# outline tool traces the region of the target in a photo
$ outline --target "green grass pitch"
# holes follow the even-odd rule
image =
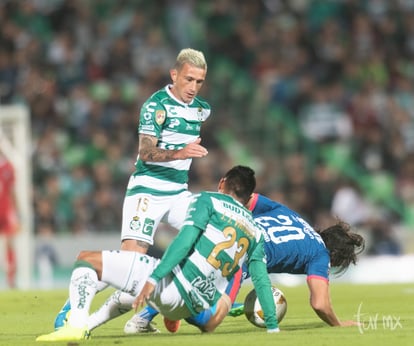
[[[264,329],[260,329],[250,324],[244,316],[226,318],[221,326],[213,334],[202,334],[194,327],[183,322],[179,331],[175,335],[167,332],[159,315],[155,320],[162,334],[132,336],[123,334],[123,326],[132,313],[127,314],[107,323],[94,331],[90,340],[79,342],[42,343],[35,341],[36,336],[51,332],[55,316],[66,298],[67,290],[39,291],[0,291],[0,345],[66,345],[70,346],[83,345],[120,345],[193,346],[214,345],[237,346],[250,345],[254,346],[279,345],[336,346],[340,345],[353,346],[357,345],[394,346],[414,345],[414,284],[376,285],[353,285],[332,283],[331,288],[332,301],[337,315],[342,319],[359,319],[361,327],[335,328],[327,326],[318,318],[309,305],[308,291],[306,286],[287,287],[279,286],[286,296],[289,310],[280,325],[281,334],[267,334]],[[97,307],[112,291],[108,290],[97,295],[92,308]],[[237,301],[241,301],[251,288],[246,282],[241,291]]]

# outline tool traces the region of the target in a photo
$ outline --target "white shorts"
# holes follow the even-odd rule
[[[146,281],[160,261],[159,259],[133,251],[111,250],[113,251],[102,251],[102,276],[101,281],[105,282],[135,297],[140,293]],[[177,320],[188,317],[191,315],[172,278],[172,275],[166,275],[157,285],[148,303],[166,317],[172,320]]]
[[[148,304],[158,311],[164,316],[173,321],[183,319],[191,316],[191,313],[187,307],[184,300],[180,294],[178,289],[173,280],[173,276],[169,274],[158,283],[155,289],[148,302]]]
[[[185,219],[187,208],[191,200],[192,195],[189,191],[185,191],[177,195],[167,196],[155,196],[148,194],[140,193],[130,196],[125,197],[123,206],[122,225],[121,241],[127,239],[132,239],[146,242],[153,246],[155,233],[158,226],[161,221],[166,223],[179,230]]]
[[[125,292],[135,296],[140,292],[148,277],[149,277],[160,260],[150,256],[134,251],[111,250],[102,251],[102,274],[101,281],[105,282]]]

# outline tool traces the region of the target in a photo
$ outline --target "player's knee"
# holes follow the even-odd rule
[[[81,251],[78,255],[76,261],[77,264],[78,262],[78,266],[82,266],[89,267],[96,270],[100,269],[102,265],[102,253],[99,251]]]
[[[98,251],[81,251],[78,255],[76,260],[74,264],[74,269],[84,267],[89,268],[95,271],[96,271],[99,280],[101,279],[102,269],[102,252]]]
[[[210,320],[207,324],[203,326],[202,331],[206,333],[210,333],[214,332],[218,325],[214,321]]]
[[[96,252],[88,251],[81,251],[78,255],[76,259],[78,261],[84,261],[88,262],[95,257],[94,254]]]
[[[316,313],[321,312],[322,312],[326,309],[326,305],[324,301],[319,299],[311,299],[310,304],[312,308]]]
[[[199,315],[189,317],[184,320],[188,321],[186,322],[195,326],[202,332],[207,332],[211,331],[211,328],[207,326],[215,311],[215,306],[211,308],[203,311],[198,314]]]

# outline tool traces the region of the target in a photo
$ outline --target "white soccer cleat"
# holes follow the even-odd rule
[[[124,333],[129,334],[151,333],[160,333],[160,331],[149,321],[137,315],[134,315],[131,319],[127,321],[124,327]]]

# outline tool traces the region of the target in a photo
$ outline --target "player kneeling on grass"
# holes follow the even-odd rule
[[[252,211],[255,221],[262,226],[264,233],[264,245],[267,262],[267,269],[268,273],[306,274],[311,306],[319,317],[330,326],[350,326],[357,325],[356,320],[341,321],[336,315],[332,306],[329,289],[329,274],[331,265],[337,270],[337,274],[343,272],[352,264],[356,264],[357,256],[364,248],[364,239],[358,234],[352,232],[348,224],[340,221],[321,231],[315,231],[299,214],[283,205],[254,192],[246,206]],[[224,312],[228,302],[220,302],[216,307],[197,316],[189,318],[187,322],[195,325],[203,331],[212,331],[219,325],[226,314]],[[235,300],[241,283],[241,276],[239,272],[234,277],[226,291],[233,304]],[[244,314],[243,305],[236,303],[229,313],[233,317]],[[143,318],[152,319],[157,312],[147,306],[139,315]]]
[[[81,340],[89,337],[87,322],[92,301],[97,291],[97,284],[100,280],[137,297],[132,305],[135,309],[148,303],[172,322],[193,316],[214,306],[224,293],[228,284],[244,263],[247,265],[260,302],[264,309],[265,320],[268,332],[279,332],[270,280],[267,274],[263,242],[263,235],[251,214],[244,206],[255,188],[256,182],[253,169],[242,166],[235,166],[219,181],[218,192],[205,192],[195,195],[188,209],[186,219],[179,233],[167,249],[161,260],[132,251],[82,251],[75,263],[70,282],[69,291],[71,311],[67,324],[56,331],[49,334],[38,336],[37,341]]]

